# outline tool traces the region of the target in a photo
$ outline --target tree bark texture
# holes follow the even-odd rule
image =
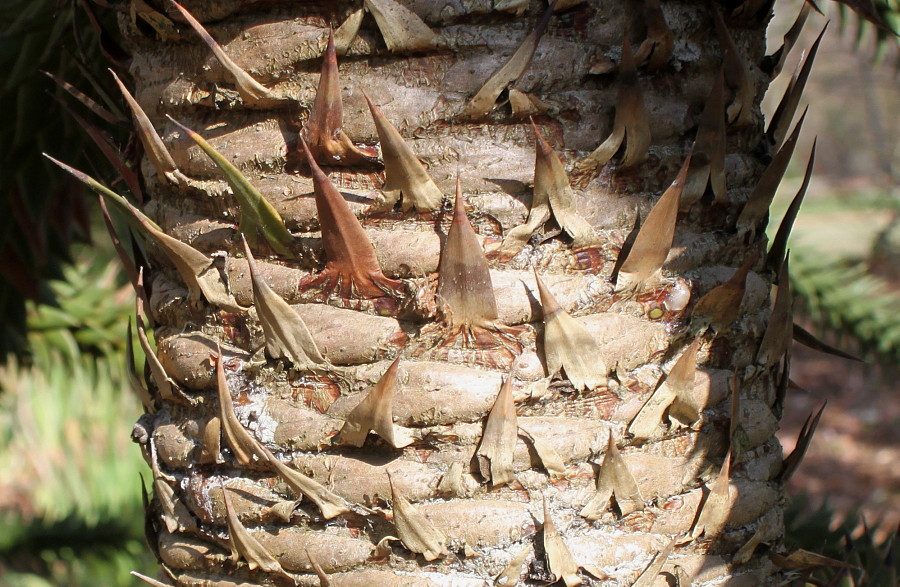
[[[766,18],[724,19],[752,89],[753,102],[727,130],[725,199],[708,194],[680,214],[660,281],[618,291],[610,279],[628,236],[671,184],[690,149],[708,97],[723,64],[723,46],[715,31],[713,10],[729,8],[701,0],[662,2],[662,12],[674,38],[672,56],[659,67],[640,64],[636,75],[651,143],[643,161],[625,168],[621,153],[594,173],[576,165],[614,132],[626,35],[636,50],[648,34],[647,3],[636,0],[566,2],[552,15],[530,63],[487,115],[466,117],[466,104],[538,25],[547,5],[537,1],[401,0],[440,40],[429,47],[390,50],[369,2],[355,37],[338,28],[363,7],[362,1],[184,1],[234,62],[268,90],[267,99],[247,100],[230,74],[173,7],[146,4],[174,24],[171,29],[123,9],[120,20],[132,58],[133,92],[187,180],[171,183],[143,159],[144,210],[167,233],[211,257],[242,312],[188,302],[186,287],[165,256],[149,246],[146,281],[159,361],[177,392],[144,418],[146,453],[158,470],[147,522],[168,582],[184,585],[442,585],[541,584],[632,585],[661,556],[665,562],[640,584],[663,585],[686,575],[694,585],[764,585],[776,571],[765,552],[778,548],[782,529],[781,449],[776,439],[778,369],[759,367],[754,359],[769,316],[770,273],[764,269],[764,235],[734,231],[735,221],[770,157],[758,104],[770,78],[762,69]],[[313,182],[299,139],[316,97],[330,27],[337,30],[344,134],[364,153],[383,151],[363,91],[400,133],[446,198],[435,211],[380,206],[385,174],[379,163],[322,167],[363,226],[386,279],[399,285],[377,294],[315,281],[327,264]],[[196,131],[243,173],[280,214],[293,237],[291,259],[249,234],[258,274],[303,320],[327,364],[302,371],[268,349],[240,236],[238,203],[216,164],[165,115]],[[458,325],[438,294],[441,252],[450,240],[457,177],[465,213],[487,258],[497,315],[482,323]],[[549,218],[514,256],[492,254],[513,228],[526,224],[534,192],[536,139],[528,115],[570,174],[574,211],[590,225],[592,237],[577,244]],[[694,425],[663,427],[643,443],[629,435],[628,426],[696,337],[698,366],[685,393],[703,413]],[[547,377],[546,308],[533,271],[560,306],[597,342],[590,359],[602,383],[578,389],[563,370]],[[222,422],[215,367],[218,346],[234,411],[242,427],[277,459],[347,502],[347,511],[328,519],[258,452],[241,465]],[[399,449],[372,432],[361,448],[341,441],[340,429],[398,357],[391,411],[394,425],[413,438]],[[509,482],[492,483],[479,447],[505,378],[511,378],[515,434]],[[736,321],[717,335],[697,331],[690,316],[697,299],[729,278],[755,253]],[[610,462],[609,433],[640,493],[630,498],[620,486],[590,521],[582,514]],[[282,570],[249,561],[229,512]],[[723,518],[699,533],[696,522],[720,498]],[[408,534],[435,530],[437,552],[417,547]],[[560,572],[557,533],[578,570]],[[733,442],[732,396],[738,393],[740,442]],[[753,539],[760,545],[747,560],[734,554]],[[726,70],[725,105],[738,93]],[[513,111],[511,104],[523,94],[534,108]],[[163,505],[159,492],[171,491],[175,514]]]

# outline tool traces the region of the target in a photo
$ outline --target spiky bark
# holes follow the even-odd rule
[[[775,568],[764,551],[780,548],[781,451],[775,437],[778,368],[754,363],[767,318],[769,285],[760,226],[734,228],[769,154],[758,104],[769,78],[762,70],[766,13],[716,23],[719,6],[708,2],[565,2],[551,15],[542,3],[436,0],[341,2],[197,2],[183,4],[228,56],[224,66],[178,10],[122,24],[133,56],[134,96],[158,129],[178,171],[143,165],[147,212],[165,232],[206,254],[241,311],[189,298],[183,279],[166,256],[150,249],[152,270],[146,277],[160,363],[176,391],[141,422],[170,507],[152,501],[147,524],[167,578],[180,584],[427,585],[546,584],[657,584],[663,571],[704,584],[730,576],[730,585],[768,585]],[[689,152],[708,98],[717,100],[722,129],[728,121],[724,177],[712,177],[707,195],[676,218],[678,206],[668,201],[646,229],[630,258],[625,238],[673,183]],[[672,377],[663,398],[672,405],[645,409],[636,436],[627,431],[646,402],[686,351],[697,373]],[[188,136],[185,127],[197,132],[248,180],[271,210]],[[693,162],[721,175],[721,153],[694,153]],[[238,220],[256,259],[251,266],[236,226]],[[711,92],[724,65],[725,100]],[[178,506],[194,523],[165,519]],[[513,395],[500,395],[505,378]]]

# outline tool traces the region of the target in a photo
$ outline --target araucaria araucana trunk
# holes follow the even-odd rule
[[[181,585],[624,585],[774,585],[782,527],[782,453],[775,437],[790,329],[768,324],[770,289],[782,260],[766,259],[763,229],[768,205],[797,137],[786,136],[793,112],[766,134],[758,104],[777,62],[764,56],[764,32],[772,2],[558,0],[553,8],[535,0],[187,1],[183,4],[132,1],[119,18],[132,56],[133,110],[144,148],[142,213],[107,194],[132,219],[148,253],[140,311],[156,332],[146,408],[136,435],[154,468],[147,532],[163,566],[159,581]]]

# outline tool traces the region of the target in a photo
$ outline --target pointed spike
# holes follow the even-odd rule
[[[393,423],[393,414],[392,405],[394,393],[396,388],[399,365],[398,357],[389,367],[366,397],[355,407],[345,419],[345,423],[340,432],[340,442],[358,447],[362,447],[369,432],[374,432],[380,436],[391,446],[396,449],[404,448],[413,442],[413,438],[407,430]]]
[[[794,73],[782,99],[773,115],[766,133],[776,149],[781,147],[798,107],[815,59],[819,46],[828,26],[827,22],[803,60],[802,64],[798,64],[797,69]]]
[[[622,117],[622,123],[626,130],[625,141],[625,153],[622,160],[622,167],[631,167],[643,162],[647,155],[651,139],[649,119],[640,89],[629,37],[626,35],[623,45],[622,60],[620,67],[620,84],[616,113],[616,118]]]
[[[672,539],[661,551],[657,552],[650,564],[645,569],[631,587],[650,587],[656,583],[657,576],[662,572],[663,567],[674,550],[676,540]]]
[[[767,268],[776,274],[780,273],[782,261],[786,258],[787,243],[795,220],[798,214],[810,182],[815,160],[817,137],[813,143],[802,184],[783,217],[775,237],[772,241],[766,260]]]
[[[680,396],[686,396],[689,400],[693,388],[694,376],[696,369],[696,357],[699,339],[695,339],[679,358],[668,374],[659,384],[629,425],[628,432],[632,434],[637,442],[641,442],[653,438],[659,426],[663,421],[665,411]],[[695,414],[699,417],[699,411]]]
[[[99,117],[108,123],[119,126],[125,125],[125,119],[107,109],[85,94],[76,87],[48,71],[39,70],[45,75],[55,82],[59,86]]]
[[[246,239],[242,238],[245,254],[250,271],[253,294],[259,320],[264,332],[267,353],[274,359],[285,358],[291,361],[296,370],[318,372],[329,365],[321,353],[306,324],[297,312],[282,298],[272,290],[264,280],[260,278],[252,253]]]
[[[443,201],[443,195],[419,160],[397,130],[384,116],[374,104],[366,92],[362,91],[371,112],[380,141],[385,171],[385,181],[381,191],[385,194],[385,204],[392,207],[402,195],[402,210],[407,211],[412,208],[420,212],[439,210]]]
[[[549,23],[552,13],[552,5],[547,7],[535,28],[525,37],[520,45],[508,61],[490,76],[490,77],[474,96],[466,104],[463,111],[463,116],[471,120],[483,118],[494,108],[497,99],[505,88],[520,77],[530,65],[539,42]]]
[[[332,583],[328,575],[311,553],[307,549],[306,555],[309,562],[319,581],[319,587],[331,587]]]
[[[687,210],[702,197],[706,190],[707,184],[711,186],[716,203],[728,204],[728,198],[725,181],[726,129],[724,87],[724,73],[720,69],[705,105],[698,126],[693,150],[694,156],[682,197],[681,210]]]
[[[572,247],[581,247],[596,243],[597,239],[592,226],[576,211],[574,194],[569,182],[569,178],[559,157],[541,135],[540,130],[532,119],[531,123],[536,140],[533,208],[536,203],[548,202],[553,215],[562,229],[573,239]]]
[[[149,367],[153,382],[161,399],[165,401],[172,401],[176,397],[174,391],[175,387],[172,381],[168,376],[155,351],[150,343],[145,330],[145,321],[146,315],[143,301],[147,298],[143,283],[143,274],[141,270],[138,277],[138,291],[135,299],[136,327],[139,343],[142,349]]]
[[[261,449],[261,445],[256,440],[239,421],[234,411],[232,398],[225,375],[223,356],[219,347],[216,355],[213,359],[215,363],[218,400],[219,404],[219,417],[221,421],[221,427],[226,443],[240,465],[246,465],[252,462],[254,454],[261,460],[265,461],[266,457]]]
[[[333,493],[316,481],[289,467],[272,454],[269,450],[262,445],[258,445],[265,456],[265,460],[272,465],[281,479],[297,493],[309,499],[319,508],[323,517],[327,520],[351,511],[345,500]]]
[[[700,298],[692,311],[691,320],[697,327],[709,326],[718,334],[726,332],[741,315],[741,305],[746,287],[746,278],[758,255],[753,252],[727,281],[717,286]]]
[[[422,554],[426,561],[431,561],[449,555],[446,536],[438,529],[404,497],[398,492],[389,473],[388,477],[392,495],[393,522],[400,540],[406,548],[415,553]]]
[[[865,362],[864,360],[856,356],[841,350],[820,340],[814,335],[799,325],[794,322],[792,333],[794,340],[803,345],[818,351],[842,358],[859,362]]]
[[[388,278],[383,274],[373,246],[361,224],[342,196],[317,164],[305,141],[301,137],[301,143],[312,173],[316,205],[327,262],[322,272],[308,283],[301,283],[301,288],[324,284],[329,290],[339,286],[341,298],[378,298],[401,289],[402,283]]]
[[[660,6],[659,0],[644,0],[643,11],[647,28],[647,37],[641,44],[635,56],[635,61],[639,64],[646,64],[648,71],[655,71],[665,66],[671,58],[674,48],[674,36],[666,21]]]
[[[560,306],[550,291],[544,284],[535,270],[535,278],[544,316],[544,352],[548,376],[553,377],[562,369],[576,390],[591,390],[607,383],[608,369],[601,357],[599,346],[591,334]]]
[[[672,246],[680,202],[691,160],[691,152],[684,161],[678,174],[670,186],[663,194],[653,207],[642,224],[625,260],[621,265],[618,276],[617,289],[635,289],[641,287],[652,287],[660,281],[662,268]]]
[[[359,166],[374,163],[376,159],[357,148],[342,129],[343,111],[334,36],[329,28],[327,46],[323,58],[323,62],[316,97],[301,135],[318,163],[325,166]]]
[[[775,291],[773,308],[755,360],[764,367],[769,368],[775,365],[787,351],[792,339],[792,330],[793,316],[788,263],[788,259],[786,256],[779,269],[777,285],[773,286]]]
[[[804,2],[798,14],[790,28],[784,36],[781,47],[770,56],[768,58],[772,65],[772,71],[771,75],[773,79],[781,73],[786,59],[799,37],[811,10],[809,3]]]
[[[546,496],[545,495],[543,506],[544,517],[543,530],[543,541],[544,549],[547,559],[547,567],[553,576],[554,582],[562,580],[567,587],[576,587],[584,583],[578,575],[579,567],[572,556],[571,552],[561,537],[552,520]]]
[[[113,222],[106,205],[106,201],[102,195],[97,196],[104,223],[118,257],[132,286],[136,289],[137,285],[138,271],[134,262],[127,253]],[[130,241],[131,233],[127,232]]]
[[[804,457],[826,406],[827,406],[827,400],[815,414],[810,414],[803,425],[794,449],[788,457],[784,460],[781,471],[778,478],[782,485],[786,484],[793,475]]]
[[[759,181],[749,196],[736,222],[736,226],[739,231],[754,231],[758,223],[768,216],[769,209],[792,156],[798,141],[808,108],[807,108],[796,124],[791,135],[778,151],[764,171]]]
[[[565,462],[549,441],[541,437],[536,435],[524,427],[519,426],[519,433],[526,441],[530,443],[547,473],[553,481],[557,480],[565,476],[566,470]]]
[[[355,11],[335,30],[334,35],[335,50],[337,55],[344,55],[348,52],[350,45],[357,35],[364,17],[364,8],[360,8]]]
[[[265,548],[243,525],[236,514],[228,492],[228,488],[223,485],[221,486],[226,512],[226,517],[232,554],[231,559],[236,562],[242,558],[248,563],[248,567],[252,571],[258,568],[268,573],[275,573],[290,578],[277,560]]]
[[[249,104],[256,104],[272,97],[269,90],[254,79],[234,62],[202,25],[183,7],[173,0],[169,0],[175,6],[182,16],[201,38],[223,66],[234,78],[239,92],[243,100]]]
[[[755,96],[754,88],[750,82],[745,64],[724,22],[722,15],[717,5],[712,7],[715,30],[724,54],[724,64],[725,80],[727,84],[734,92],[732,100],[727,109],[727,116],[728,122],[740,127],[752,124],[753,120],[753,113],[752,108]]]
[[[143,145],[145,153],[159,176],[177,185],[183,184],[188,180],[178,169],[168,150],[157,133],[149,118],[113,70],[109,69],[124,98],[133,116],[138,137]]]
[[[197,133],[167,115],[168,119],[181,129],[186,134],[210,157],[224,174],[239,205],[241,217],[240,222],[241,231],[249,238],[254,238],[256,230],[260,230],[269,244],[275,251],[287,257],[295,257],[290,249],[294,239],[286,227],[280,215],[275,209],[256,189],[241,172]]]
[[[678,360],[668,376],[666,381],[673,380],[670,384],[676,388],[676,396],[669,409],[669,421],[675,421],[684,426],[691,426],[699,420],[702,412],[707,406],[696,395],[694,391],[694,382],[697,369],[697,356],[700,344],[700,338],[695,338]]]
[[[410,53],[421,52],[444,46],[444,40],[430,29],[415,12],[393,0],[364,0],[365,6],[374,17],[377,25],[389,50],[394,53]]]
[[[617,447],[610,429],[607,448],[597,481],[597,492],[579,514],[589,520],[595,520],[601,517],[610,504],[610,499],[614,498],[622,516],[643,509],[643,499],[636,481],[633,475],[628,468]]]
[[[524,547],[509,563],[500,574],[493,579],[493,585],[509,587],[519,584],[522,574],[524,565],[534,547],[529,544]]]
[[[125,342],[125,371],[129,381],[129,386],[135,394],[140,400],[145,411],[150,414],[155,414],[157,410],[152,397],[150,395],[148,390],[139,377],[135,369],[134,363],[133,338],[132,323],[129,318]]]
[[[135,571],[131,571],[130,574],[140,579],[146,583],[154,587],[171,587],[171,585],[167,583],[163,583]]]
[[[476,455],[481,475],[486,480],[491,482],[492,487],[496,487],[510,483],[515,480],[513,464],[513,459],[517,438],[517,422],[515,406],[512,391],[512,378],[510,375],[504,382],[487,418],[481,440]]]
[[[497,319],[498,315],[487,259],[467,216],[459,178],[457,178],[456,196],[453,217],[439,261],[437,295],[445,320],[453,326],[485,326]]]
[[[690,535],[694,540],[704,534],[708,537],[714,537],[724,530],[731,512],[730,503],[731,471],[731,447],[725,456],[720,472],[710,487],[710,491],[702,506]]]

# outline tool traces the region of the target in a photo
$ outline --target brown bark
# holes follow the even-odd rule
[[[251,306],[254,294],[237,227],[238,207],[219,169],[164,114],[195,130],[246,176],[284,220],[294,237],[292,260],[257,238],[255,275],[293,306],[327,363],[301,371],[268,356],[257,308],[242,312],[185,304],[187,291],[176,270],[158,255],[147,279],[161,365],[191,401],[162,401],[149,423],[161,474],[197,522],[195,530],[170,533],[155,501],[150,512],[166,577],[185,585],[281,584],[330,585],[489,585],[498,574],[508,580],[526,548],[520,583],[657,584],[679,567],[699,585],[729,576],[729,585],[766,585],[775,569],[763,551],[778,548],[781,532],[780,447],[774,437],[775,368],[757,368],[753,363],[767,317],[769,282],[761,255],[748,274],[737,320],[725,332],[697,332],[689,317],[693,304],[764,246],[763,237],[734,234],[734,223],[762,170],[763,125],[758,105],[769,78],[756,66],[763,60],[765,20],[725,24],[746,69],[741,76],[754,91],[753,109],[727,130],[727,202],[709,195],[679,216],[660,284],[617,292],[610,277],[636,217],[644,218],[681,168],[724,58],[709,1],[662,2],[675,50],[666,64],[636,71],[651,144],[642,162],[623,168],[620,153],[596,175],[572,175],[574,209],[595,231],[594,244],[577,248],[551,217],[514,257],[492,254],[510,230],[526,222],[534,177],[535,137],[530,125],[501,100],[482,120],[468,120],[467,102],[514,53],[541,19],[544,3],[443,0],[405,0],[401,3],[436,34],[429,38],[416,23],[414,51],[384,37],[386,0],[374,1],[348,46],[345,29],[335,36],[346,52],[337,60],[344,119],[339,129],[357,147],[378,148],[380,139],[362,91],[398,130],[444,195],[443,207],[433,212],[399,204],[386,212],[379,166],[323,167],[372,241],[383,276],[397,287],[357,289],[315,279],[331,260],[323,239],[312,176],[297,139],[315,100],[327,37],[364,5],[360,2],[201,1],[183,2],[232,59],[268,91],[262,99],[246,101],[229,73],[174,8],[166,13],[181,35],[162,43],[148,27],[121,19],[131,52],[135,97],[154,122],[185,181],[173,183],[143,162],[149,213],[166,233],[215,258],[237,304]],[[531,62],[513,85],[536,105],[536,127],[570,171],[612,132],[620,80],[616,73],[592,74],[603,60],[619,61],[626,34],[636,46],[646,37],[645,2],[570,2],[551,16]],[[446,315],[438,295],[438,262],[452,221],[452,194],[459,175],[467,215],[488,260],[497,319],[461,325]],[[597,342],[600,385],[576,390],[563,369],[547,378],[543,313],[533,268],[558,303]],[[693,384],[679,385],[679,405],[706,408],[694,427],[665,426],[639,442],[628,436],[627,427],[694,337],[700,336]],[[337,433],[396,358],[400,358],[390,411],[414,442],[398,450],[374,433],[358,449]],[[482,474],[476,456],[488,418],[506,376],[511,377],[518,440],[497,444],[514,480],[498,485]],[[588,519],[579,514],[594,495],[610,432],[621,455],[616,466],[632,474],[644,503],[611,504]],[[214,366],[218,343],[236,417],[261,447],[242,465],[228,442],[205,434],[220,415]],[[347,502],[348,512],[326,520],[314,503],[294,491],[268,459],[274,457]],[[252,563],[228,537],[229,511],[280,567]],[[725,468],[732,393],[740,393],[741,453]],[[542,522],[551,515],[553,552],[565,547],[580,571],[556,577]],[[753,537],[762,545],[741,565],[732,556]],[[663,570],[654,583],[642,574],[652,564]],[[726,107],[747,88],[726,88]],[[706,534],[693,526],[702,513]]]

